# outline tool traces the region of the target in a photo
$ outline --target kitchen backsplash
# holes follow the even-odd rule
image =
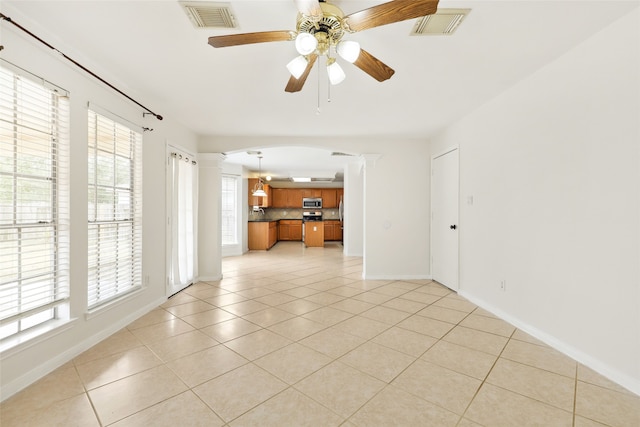
[[[264,213],[262,212],[256,212],[250,211],[249,216],[249,221],[260,219],[272,220],[289,219],[302,219],[302,213],[306,210],[302,209],[292,209],[270,208],[263,208]],[[319,209],[322,211],[324,220],[340,219],[339,218],[338,208],[330,208],[328,209]]]

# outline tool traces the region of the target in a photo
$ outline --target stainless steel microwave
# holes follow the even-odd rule
[[[322,208],[322,198],[303,198],[303,208]]]

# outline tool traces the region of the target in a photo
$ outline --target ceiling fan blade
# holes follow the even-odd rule
[[[350,31],[356,32],[384,25],[433,14],[437,11],[438,0],[395,0],[348,15],[344,19]]]
[[[362,48],[357,59],[353,64],[380,82],[382,82],[389,79],[395,72],[394,70],[364,50]]]
[[[291,31],[283,30],[281,31],[273,31],[235,34],[209,37],[208,42],[212,46],[217,48],[257,43],[281,41],[292,41],[295,37],[295,32]]]
[[[298,10],[302,15],[310,17],[322,17],[323,13],[318,0],[293,0]]]
[[[295,77],[291,76],[287,85],[285,89],[286,92],[292,93],[300,91],[304,85],[309,74],[315,63],[317,59],[317,55],[313,54],[308,56],[308,63],[306,68],[302,75],[297,80]]]

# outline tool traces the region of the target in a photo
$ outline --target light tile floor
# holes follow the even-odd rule
[[[612,426],[627,427],[640,426],[640,398],[432,281],[363,281],[361,258],[343,257],[341,245],[305,249],[299,242],[281,242],[268,252],[252,252],[244,256],[223,259],[224,279],[220,282],[197,283],[0,405],[2,426],[311,426],[572,426],[579,427]]]

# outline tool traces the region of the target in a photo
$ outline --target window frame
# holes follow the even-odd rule
[[[88,164],[88,234],[87,238],[88,250],[88,260],[87,311],[92,313],[122,299],[143,288],[142,269],[142,135],[127,125],[95,108],[91,105],[88,110],[87,160]],[[118,167],[123,162],[129,162],[127,184],[118,183],[119,176]],[[112,159],[110,175],[100,176],[106,169],[100,165],[101,161],[108,165],[107,158]],[[100,195],[112,196],[109,203],[99,203]],[[126,200],[124,210],[119,202]],[[107,142],[112,146],[107,149]]]
[[[223,172],[221,179],[221,243],[223,247],[235,246],[239,244],[239,235],[238,226],[239,222],[238,201],[239,196],[238,185],[240,179],[237,175],[225,174]],[[227,204],[232,207],[229,209],[225,209],[225,194],[229,194],[229,190],[225,188],[225,181],[229,182],[228,186],[232,191],[234,198],[232,202]],[[234,242],[225,242],[225,229],[231,231],[234,237]],[[233,217],[233,227],[226,226],[226,218],[230,217]],[[233,212],[232,216],[225,214],[225,212]]]
[[[7,102],[0,106],[0,148],[6,147],[7,156],[0,154],[0,177],[11,186],[10,203],[0,202],[5,207],[0,218],[0,234],[15,234],[16,240],[4,239],[0,243],[10,243],[0,253],[0,260],[9,265],[13,261],[15,274],[9,269],[3,269],[0,279],[0,351],[4,352],[68,322],[70,310],[69,259],[69,104],[67,91],[3,60],[0,66],[0,91]],[[46,200],[45,206],[38,206],[29,202]],[[29,188],[29,183],[48,184]],[[11,252],[11,247],[15,247],[16,257]],[[43,195],[38,193],[48,186]],[[15,299],[10,295],[15,289]],[[10,219],[5,214],[10,210]]]

